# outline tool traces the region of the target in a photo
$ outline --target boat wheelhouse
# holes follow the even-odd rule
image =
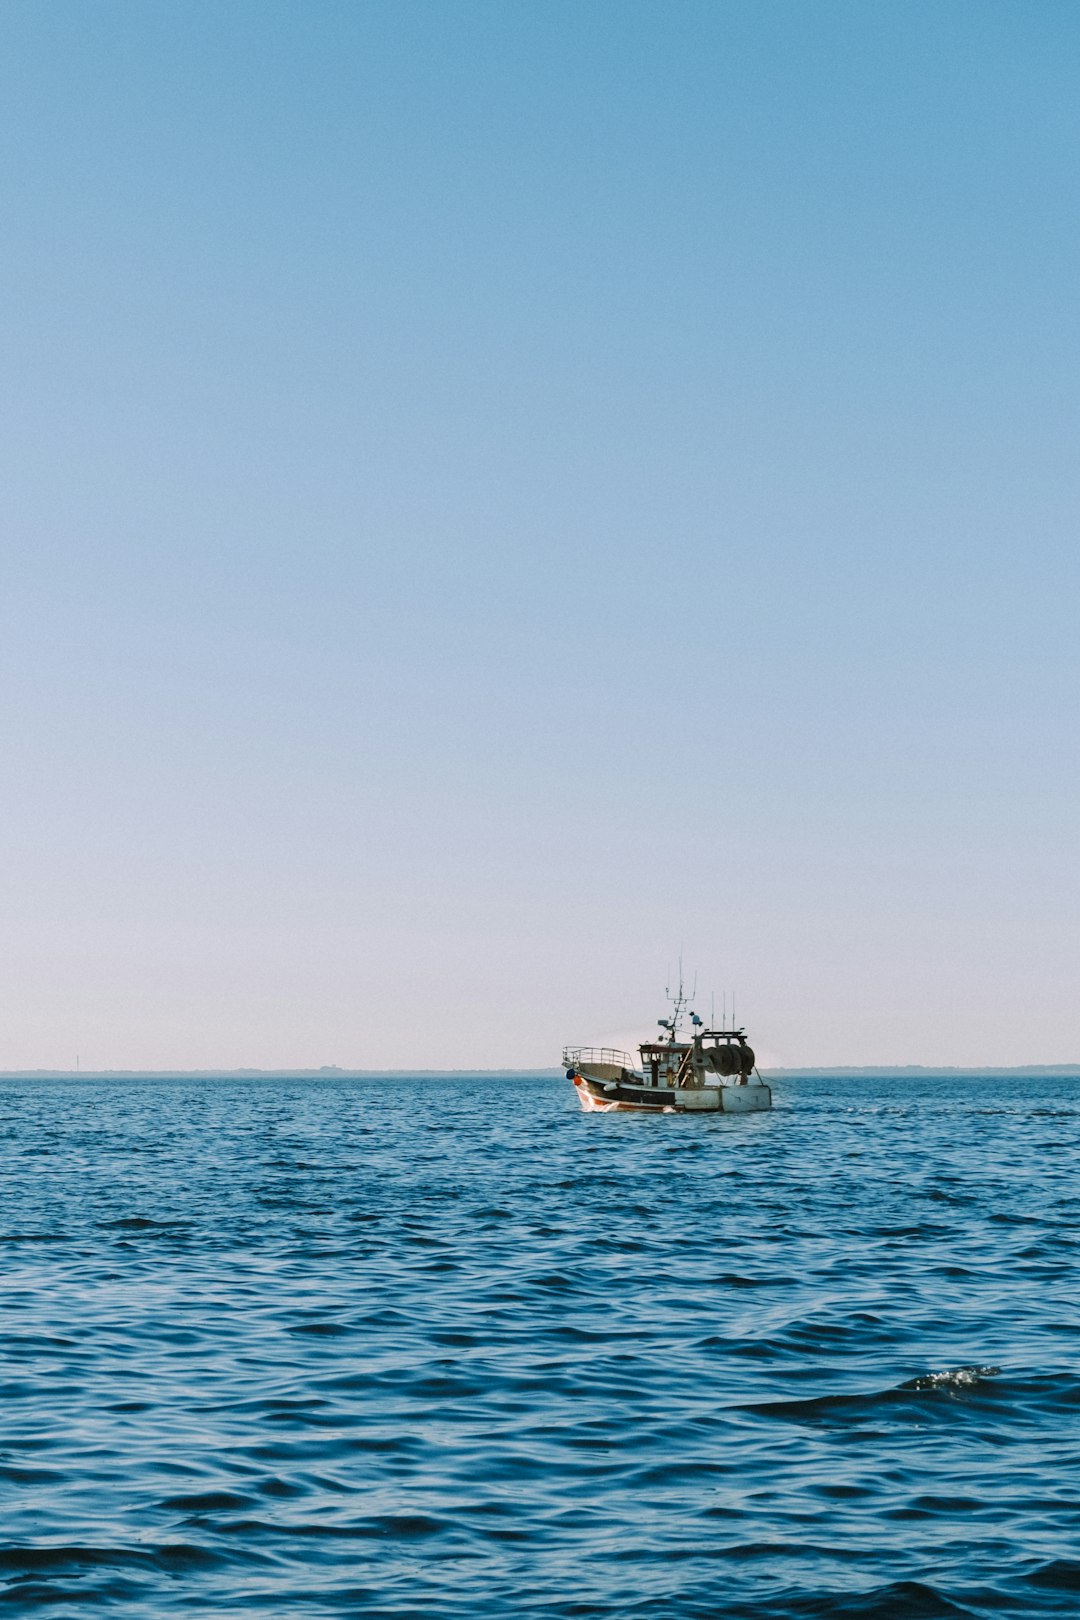
[[[770,1109],[772,1092],[757,1072],[754,1053],[743,1027],[708,1028],[696,1013],[690,1012],[691,1038],[680,1040],[679,1027],[686,1002],[680,983],[671,1018],[657,1021],[667,1035],[639,1046],[639,1064],[627,1053],[613,1048],[566,1047],[562,1053],[566,1074],[576,1087],[581,1107],[588,1112],[629,1111],[671,1113],[715,1111],[746,1112]]]

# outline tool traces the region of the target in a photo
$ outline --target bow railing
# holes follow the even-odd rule
[[[604,1064],[633,1071],[636,1066],[632,1056],[621,1050],[603,1047],[599,1048],[585,1047],[567,1047],[563,1049],[562,1060],[564,1067],[576,1066],[582,1063],[589,1064]]]

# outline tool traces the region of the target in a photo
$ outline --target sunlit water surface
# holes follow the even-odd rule
[[[0,1607],[58,1618],[114,1608],[129,1616],[614,1617],[865,1617],[1080,1614],[1079,1081],[820,1081],[779,1084],[770,1116],[703,1118],[583,1116],[566,1081],[476,1079],[6,1082],[1,1086],[3,1263]]]

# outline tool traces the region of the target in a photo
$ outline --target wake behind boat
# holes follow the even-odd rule
[[[668,1035],[639,1047],[640,1065],[628,1053],[611,1048],[567,1047],[562,1053],[567,1078],[574,1082],[583,1111],[636,1111],[670,1113],[714,1111],[735,1112],[761,1111],[771,1108],[771,1090],[756,1071],[754,1050],[748,1044],[744,1027],[708,1029],[696,1013],[689,1013],[692,1033],[688,1040],[679,1039],[679,1027],[686,1002],[680,983],[671,1018],[657,1021]]]

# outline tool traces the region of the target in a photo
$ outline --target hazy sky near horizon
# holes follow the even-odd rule
[[[1080,226],[1080,10],[1056,0],[564,3],[12,0],[0,10],[3,792],[0,1067],[262,1066],[551,1065],[566,1042],[647,1029],[679,950],[704,992],[729,990],[770,1062],[1022,1063],[1078,1060],[1077,581]]]

